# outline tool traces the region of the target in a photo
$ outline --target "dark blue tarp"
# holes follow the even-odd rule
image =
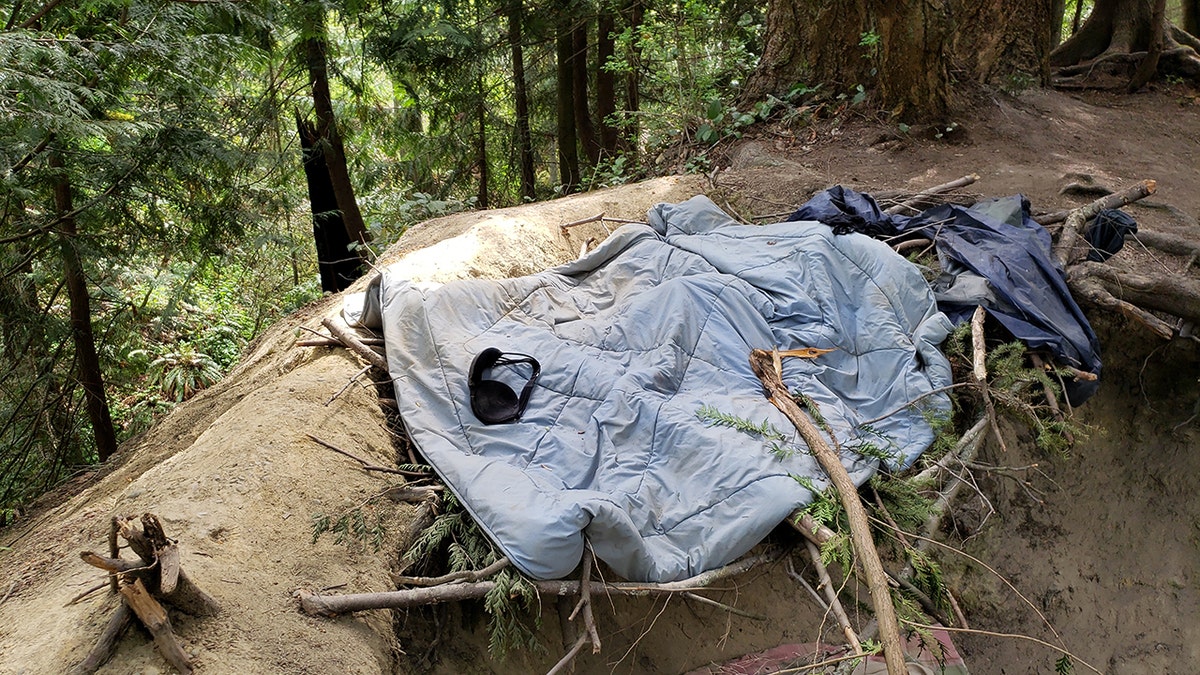
[[[889,215],[883,212],[871,197],[837,185],[814,196],[788,219],[792,221],[816,220],[831,226],[836,234],[854,231],[877,237],[924,238],[934,240],[944,273],[933,285],[940,309],[957,323],[968,320],[977,305],[981,305],[1016,338],[1031,347],[1049,349],[1058,362],[1098,375],[1102,369],[1098,339],[1069,291],[1062,272],[1051,254],[1051,238],[1048,232],[1031,218],[1027,199],[1020,195],[985,201],[968,208],[956,205],[941,205],[914,216]],[[1072,404],[1080,404],[1096,392],[1098,381],[1067,381],[1067,393]]]

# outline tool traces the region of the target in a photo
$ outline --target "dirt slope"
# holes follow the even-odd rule
[[[83,550],[105,551],[110,517],[151,511],[161,517],[168,535],[179,540],[184,570],[224,607],[215,619],[177,621],[176,629],[204,673],[384,673],[392,671],[394,639],[390,616],[377,612],[336,622],[311,620],[297,613],[290,595],[297,588],[343,587],[347,592],[386,589],[389,554],[336,545],[329,536],[311,543],[312,518],[319,513],[338,515],[381,489],[381,482],[354,468],[353,463],[309,441],[304,434],[313,434],[379,464],[396,460],[374,392],[355,386],[327,406],[327,402],[362,366],[344,350],[293,348],[299,325],[319,329],[320,319],[340,312],[340,298],[327,298],[270,330],[235,373],[179,408],[146,435],[122,449],[115,468],[102,477],[76,485],[79,492],[64,503],[4,532],[0,552],[0,589],[11,592],[0,607],[0,673],[61,673],[86,655],[116,604],[112,597],[102,592],[71,606],[67,602],[101,578],[77,556]],[[438,281],[456,277],[531,272],[572,258],[586,237],[605,236],[602,227],[581,228],[564,239],[557,225],[604,211],[615,217],[641,217],[653,203],[690,198],[698,189],[696,180],[667,178],[620,191],[592,193],[557,202],[552,208],[526,207],[484,214],[465,214],[422,224],[388,257],[393,261],[416,249],[409,261],[414,279]],[[147,640],[139,637],[122,644],[115,659],[101,673],[157,672],[166,667]],[[399,506],[391,530],[398,530],[408,506]]]
[[[13,591],[0,606],[0,673],[58,673],[84,656],[114,604],[104,593],[65,608],[64,603],[99,578],[76,557],[84,549],[102,549],[110,516],[154,510],[181,545],[185,569],[226,607],[220,618],[180,621],[176,627],[204,673],[543,672],[563,651],[553,603],[543,608],[540,650],[497,663],[487,656],[483,616],[475,605],[412,612],[393,623],[382,611],[331,621],[305,619],[294,610],[289,594],[299,586],[359,591],[387,588],[387,546],[382,554],[336,545],[329,536],[310,544],[313,514],[341,512],[381,489],[382,482],[303,437],[307,431],[381,463],[393,459],[373,394],[359,387],[324,405],[360,366],[342,351],[292,348],[297,325],[315,326],[338,309],[330,298],[272,330],[235,374],[179,409],[143,438],[123,449],[116,469],[77,485],[78,495],[0,537],[0,593]],[[766,134],[732,154],[736,167],[713,176],[661,181],[544,204],[435,221],[413,229],[386,258],[405,260],[415,279],[521,275],[574,256],[587,237],[604,237],[604,229],[589,225],[563,237],[556,225],[603,211],[611,216],[638,217],[655,201],[676,201],[704,191],[745,217],[788,211],[817,188],[840,181],[863,189],[920,188],[973,172],[982,175],[974,190],[990,196],[1023,191],[1037,207],[1053,210],[1083,203],[1057,194],[1073,173],[1086,173],[1115,188],[1147,177],[1159,180],[1158,205],[1130,208],[1143,227],[1194,232],[1200,203],[1200,108],[1190,92],[1171,90],[1125,98],[1075,97],[1046,91],[984,100],[943,138],[887,137],[884,126],[856,116],[798,139]],[[1043,611],[1078,655],[1113,673],[1200,672],[1200,508],[1194,505],[1200,474],[1196,421],[1184,424],[1200,397],[1196,343],[1162,344],[1137,326],[1103,320],[1107,375],[1100,394],[1082,410],[1086,420],[1104,429],[1067,459],[1041,458],[1023,437],[1010,458],[989,447],[987,461],[1017,466],[1037,461],[1053,481],[1032,477],[1045,501],[1037,503],[1007,478],[979,476],[996,512],[979,526],[983,510],[967,501],[957,523],[970,551],[994,565]],[[576,672],[675,673],[786,642],[838,639],[781,566],[728,587],[721,600],[762,616],[757,620],[686,602],[615,599],[598,607],[605,652],[581,657]],[[1052,637],[1034,615],[984,572],[946,559],[975,628]],[[959,644],[975,674],[1052,672],[1054,655],[1024,643],[961,636]],[[144,637],[127,639],[104,673],[165,672],[166,668]],[[1128,249],[1113,264],[1182,266]],[[399,511],[390,531],[400,528],[406,513]]]

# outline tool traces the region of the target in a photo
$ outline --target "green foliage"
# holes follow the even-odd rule
[[[935,560],[926,553],[910,547],[906,551],[913,573],[911,583],[932,599],[935,607],[940,611],[948,613],[951,609],[949,590],[946,586],[941,568]]]
[[[794,391],[790,393],[795,403],[808,413],[812,418],[817,427],[829,434],[833,433],[827,422],[821,413],[819,407],[813,399],[802,392],[798,391]]]
[[[406,560],[429,567],[442,552],[445,556],[447,573],[481,569],[501,559],[500,553],[448,490],[443,497],[441,513],[414,541],[405,555]],[[540,605],[535,589],[528,579],[509,566],[492,578],[496,585],[484,598],[484,608],[489,616],[489,650],[494,657],[502,659],[510,651],[517,648],[536,649],[540,646],[536,639],[535,631],[540,620]]]
[[[1055,661],[1055,666],[1054,666],[1056,675],[1071,675],[1074,671],[1072,658],[1065,654]]]
[[[761,437],[767,440],[782,441],[788,439],[785,434],[765,419],[760,423],[756,424],[744,418],[721,411],[714,406],[704,405],[695,413],[699,419],[712,425],[732,428],[741,432]]]
[[[1058,378],[1075,376],[1067,370],[1054,377],[1042,369],[1026,364],[1026,347],[1019,340],[996,346],[988,353],[986,364],[991,380],[989,384],[992,397],[998,407],[1034,430],[1037,444],[1042,450],[1052,454],[1065,455],[1069,453],[1073,437],[1077,443],[1092,430],[1072,417],[1057,418],[1047,404],[1040,402],[1044,391],[1055,397],[1062,395],[1062,387]]]
[[[390,487],[347,509],[336,515],[317,513],[312,515],[312,532],[311,543],[315,544],[324,533],[333,533],[335,544],[362,547],[370,546],[371,550],[378,552],[384,544],[388,519],[394,516],[395,511],[390,501],[384,498]]]
[[[907,532],[918,532],[933,512],[934,501],[923,496],[918,488],[907,480],[897,479],[881,474],[877,474],[868,481],[872,489],[878,494],[888,513],[899,528]]]
[[[771,453],[779,459],[786,459],[794,455],[797,450],[795,446],[784,433],[765,419],[757,424],[747,419],[723,412],[713,406],[704,405],[696,413],[699,419],[714,426],[725,426],[762,439],[767,443]]]
[[[222,373],[217,363],[209,356],[196,350],[192,345],[184,343],[175,351],[167,352],[151,362],[150,366],[155,375],[153,379],[154,384],[159,387],[164,396],[177,402],[185,400],[201,389],[206,388],[220,379]]]

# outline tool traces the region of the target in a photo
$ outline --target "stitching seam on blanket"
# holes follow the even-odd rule
[[[719,499],[714,501],[703,508],[681,519],[671,526],[662,531],[643,535],[643,539],[648,539],[668,536],[675,530],[691,519],[700,516],[730,500],[731,498],[763,481],[776,478],[792,478],[786,473],[764,475],[741,486]],[[797,502],[793,508],[800,508],[811,501],[811,493],[807,490],[803,490],[810,498]]]
[[[703,322],[699,327],[696,338],[690,349],[684,350],[688,357],[679,380],[680,385],[686,380],[699,342],[705,335],[708,324],[715,313],[719,302],[724,294],[735,283],[740,280],[731,274],[729,279],[716,294],[712,296],[710,305]],[[640,472],[641,476],[638,485],[632,494],[640,493],[649,467],[657,456],[659,447],[655,442],[659,428],[658,422],[661,415],[662,407],[673,401],[681,388],[677,386],[666,399],[660,402],[656,412],[651,440],[651,446],[652,451],[647,457],[646,462]]]

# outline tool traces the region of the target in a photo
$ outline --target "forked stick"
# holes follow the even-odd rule
[[[863,568],[880,632],[880,638],[889,675],[905,675],[907,671],[899,629],[886,575],[872,538],[866,511],[858,495],[857,489],[836,453],[789,393],[776,366],[777,361],[773,352],[757,349],[750,354],[750,365],[768,392],[770,401],[792,421],[811,451],[816,457],[837,491],[848,516],[853,544]]]

